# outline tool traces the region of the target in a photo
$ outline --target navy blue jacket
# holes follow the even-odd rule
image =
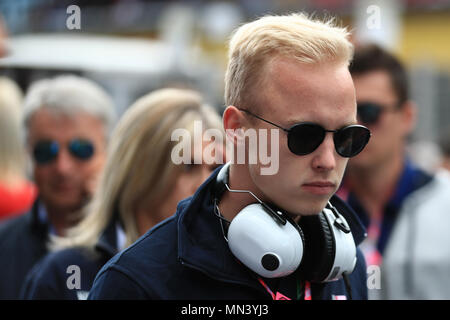
[[[102,266],[117,253],[116,224],[113,220],[105,230],[94,248],[86,248],[78,247],[70,248],[50,253],[43,258],[40,262],[35,265],[26,278],[24,286],[21,291],[20,298],[33,300],[42,299],[54,299],[73,300],[86,299],[95,277]],[[79,281],[75,278],[78,277]]]
[[[175,215],[162,222],[150,230],[131,246],[114,257],[98,273],[91,290],[88,299],[228,299],[271,299],[271,296],[259,282],[256,276],[233,256],[224,238],[218,219],[213,212],[212,195],[212,187],[219,169],[217,169],[196,192],[194,196],[180,202]],[[357,264],[353,273],[349,276],[353,299],[367,299],[366,268],[364,258],[358,249]],[[351,209],[335,196],[331,202],[344,216],[349,223],[356,243],[360,243],[364,238],[365,230]],[[312,299],[331,299],[333,295],[347,295],[343,279],[325,284],[312,284]],[[264,279],[273,292],[280,292],[291,299],[296,297],[297,284],[295,272],[287,277],[275,279]]]
[[[34,203],[30,211],[18,217],[3,222],[0,226],[0,299],[18,299],[21,287],[27,274],[31,269],[48,251],[46,245],[48,238],[48,224],[38,219],[38,212],[39,200],[37,199]]]

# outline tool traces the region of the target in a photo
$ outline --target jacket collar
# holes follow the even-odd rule
[[[29,221],[31,229],[31,232],[41,235],[43,237],[47,237],[50,226],[49,227],[49,222],[45,215],[44,219],[40,215],[40,211],[42,207],[43,209],[43,204],[40,200],[38,196],[33,204],[29,214]]]
[[[178,236],[178,257],[181,262],[199,270],[217,279],[231,282],[242,283],[259,288],[260,286],[252,278],[253,273],[236,259],[229,249],[227,242],[224,238],[219,219],[214,213],[212,189],[217,175],[221,167],[218,167],[211,175],[200,187],[193,196],[180,202],[178,206],[176,216]],[[366,236],[365,229],[352,209],[342,200],[336,196],[333,196],[330,201],[335,208],[342,214],[347,221],[352,232],[356,245],[362,242]]]
[[[408,157],[405,157],[403,161],[404,162],[403,169],[398,178],[395,188],[388,201],[383,207],[384,214],[391,215],[395,215],[400,209],[406,197],[407,197],[413,192],[430,182],[433,178],[433,176],[415,166]],[[344,177],[344,181],[339,191],[342,196],[351,206],[357,210],[357,214],[366,227],[369,223],[369,219],[368,214],[365,209],[348,184],[348,182]]]
[[[116,226],[118,221],[121,221],[116,213],[113,218],[101,235],[95,247],[96,251],[97,250],[103,251],[112,256],[118,252],[117,235],[117,231]],[[43,203],[37,198],[34,203],[30,211],[29,218],[30,223],[32,232],[39,234],[43,237],[48,237],[48,232],[50,228],[49,222],[47,218],[39,215],[39,210],[43,207]]]
[[[200,187],[193,196],[184,200],[179,203],[176,216],[178,236],[178,258],[182,263],[199,270],[216,279],[229,282],[242,283],[258,288],[257,282],[253,281],[247,268],[238,262],[229,249],[226,241],[223,235],[219,219],[214,213],[212,193],[212,189],[215,179],[220,168],[217,168],[213,173]]]

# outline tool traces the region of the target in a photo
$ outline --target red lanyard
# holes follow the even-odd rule
[[[265,282],[260,278],[258,278],[258,280],[260,283],[266,290],[271,296],[273,300],[292,300],[279,292],[273,293],[273,292]],[[310,284],[307,280],[305,283],[304,300],[312,300],[311,297],[311,289]]]
[[[306,281],[305,284],[305,291],[304,300],[312,300],[311,291],[311,289],[310,282]]]

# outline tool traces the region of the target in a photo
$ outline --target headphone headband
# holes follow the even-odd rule
[[[230,162],[227,162],[221,169],[218,174],[216,179],[213,193],[216,200],[220,199],[224,192],[228,190],[229,192],[240,193],[247,193],[251,195],[265,210],[274,220],[282,225],[286,224],[288,218],[278,207],[269,205],[259,199],[254,193],[249,190],[245,190],[231,189],[229,186],[229,174]]]
[[[216,178],[213,189],[213,197],[219,200],[227,189],[227,186],[229,182],[229,168],[231,163],[227,161],[224,165],[220,170]]]

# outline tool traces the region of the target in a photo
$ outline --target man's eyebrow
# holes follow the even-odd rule
[[[298,124],[304,122],[312,122],[304,119],[283,119],[283,121],[282,125],[286,127],[284,128],[289,128],[296,124]]]

